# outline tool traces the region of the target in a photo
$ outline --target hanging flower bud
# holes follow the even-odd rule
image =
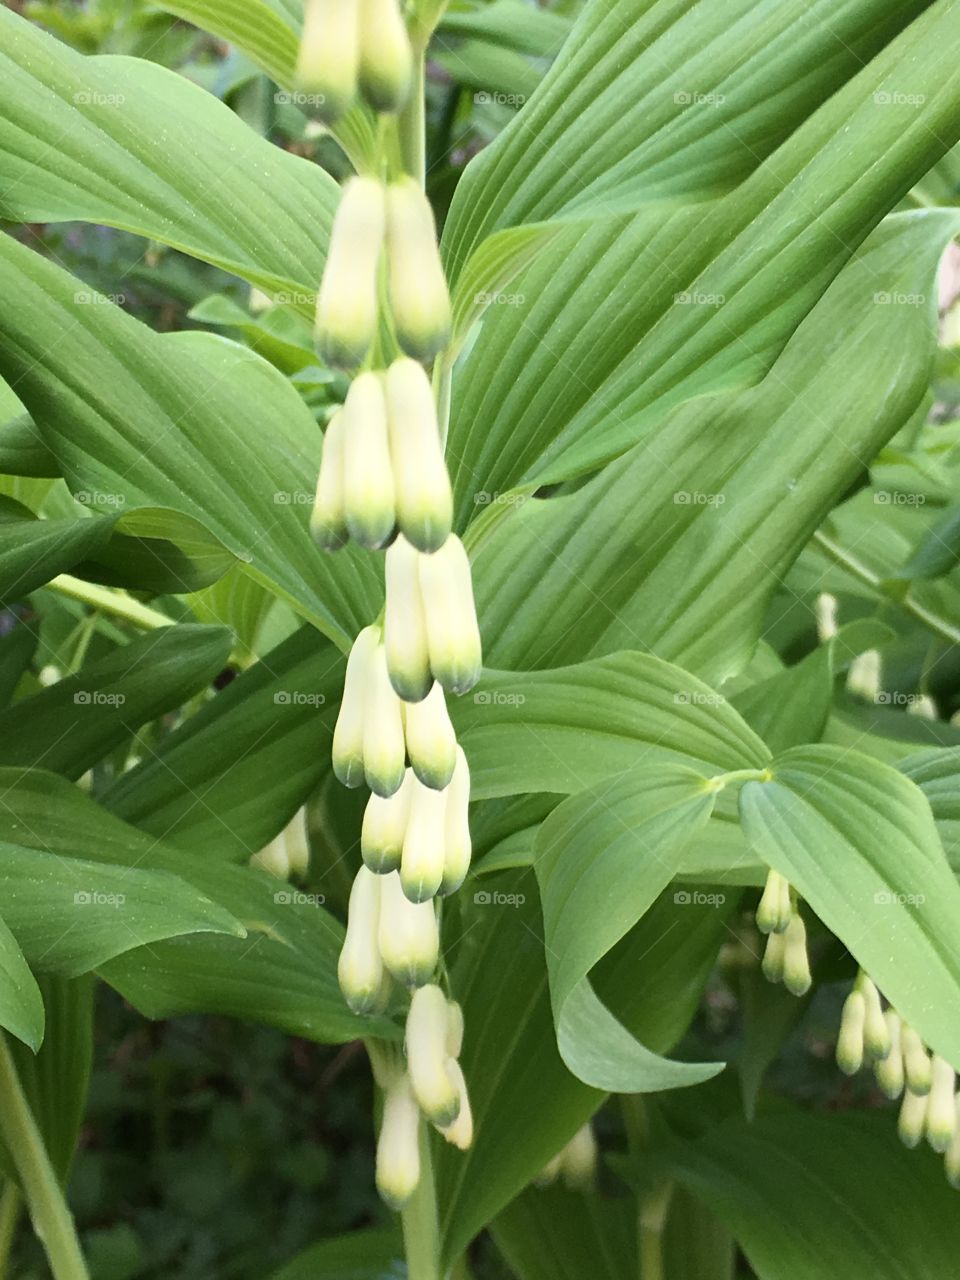
[[[350,106],[356,91],[358,52],[358,0],[306,0],[303,29],[295,75],[297,85],[305,93],[315,98],[318,117],[328,124],[335,123]]]
[[[361,866],[352,885],[349,901],[346,933],[338,964],[338,980],[347,1003],[355,1014],[368,1014],[380,1010],[384,975],[378,942],[381,892],[380,879],[366,868]]]
[[[370,790],[380,797],[390,797],[401,787],[405,772],[405,743],[401,704],[389,681],[384,646],[378,643],[369,660],[366,695],[363,713],[363,760],[365,781]]]
[[[384,640],[391,683],[400,697],[410,704],[425,698],[434,683],[430,668],[426,625],[419,576],[419,554],[401,533],[387,550],[385,558],[386,600],[384,627]]]
[[[790,923],[792,912],[789,881],[777,871],[771,869],[768,873],[763,893],[756,914],[756,923],[759,930],[765,934],[785,931]]]
[[[572,1191],[588,1191],[592,1189],[595,1180],[598,1158],[598,1148],[591,1124],[587,1122],[573,1137],[562,1152],[561,1169],[563,1180],[568,1189]]]
[[[425,194],[412,178],[404,177],[387,188],[387,236],[390,302],[398,342],[404,351],[418,360],[429,361],[447,344],[450,335],[451,313],[449,294],[439,255],[433,211]]]
[[[857,984],[864,996],[866,1007],[864,1029],[864,1044],[866,1055],[874,1061],[882,1060],[890,1053],[891,1045],[887,1023],[884,1017],[882,1004],[879,992],[875,985],[865,972],[861,971],[857,980]]]
[[[449,1058],[447,1065],[447,1069],[456,1085],[459,1098],[459,1111],[456,1119],[448,1126],[436,1126],[445,1139],[460,1150],[467,1150],[473,1141],[473,1120],[466,1083],[460,1064],[455,1058]]]
[[[771,933],[768,937],[762,962],[762,971],[767,980],[773,983],[782,981],[784,970],[785,946],[785,933]]]
[[[459,538],[452,534],[439,551],[419,558],[419,572],[431,669],[435,678],[450,693],[462,694],[470,690],[480,677],[482,659],[480,638],[473,596],[469,559]]]
[[[879,1061],[875,1067],[875,1074],[878,1085],[885,1096],[892,1100],[899,1098],[903,1091],[905,1079],[901,1034],[901,1021],[898,1014],[890,1007],[884,1014],[890,1042],[890,1051],[886,1058]]]
[[[411,765],[418,779],[424,786],[439,790],[445,788],[452,778],[456,761],[457,740],[447,709],[443,689],[435,682],[430,692],[422,701],[408,705],[405,714],[406,745]]]
[[[428,984],[415,991],[412,997],[405,1030],[405,1042],[408,1070],[414,1095],[422,1111],[431,1122],[443,1126],[452,1124],[459,1112],[460,1099],[456,1081],[447,1070],[451,1059],[446,1048],[448,1025],[448,1003],[442,990],[434,984]]]
[[[367,689],[372,677],[373,662],[380,645],[380,629],[374,625],[363,629],[357,637],[348,658],[342,700],[333,738],[332,759],[334,772],[339,781],[347,787],[358,787],[364,780],[364,726]]]
[[[444,866],[444,823],[446,808],[446,797],[444,793],[425,786],[415,778],[412,784],[410,805],[403,846],[400,876],[404,894],[414,903],[422,903],[434,897],[442,881]]]
[[[427,373],[416,361],[403,357],[392,364],[385,375],[391,458],[396,489],[397,520],[402,533],[421,552],[429,553],[440,549],[452,529],[452,492],[443,454],[433,392]]]
[[[363,372],[351,383],[344,410],[346,420],[344,450],[344,516],[350,533],[360,546],[370,549],[380,548],[392,538],[395,524],[394,487],[387,431],[386,408],[381,380],[374,372]]]
[[[314,504],[310,520],[310,531],[315,541],[323,550],[334,551],[342,547],[349,537],[344,508],[344,470],[346,418],[342,409],[335,413],[328,424],[323,437],[323,446]]]
[[[361,831],[361,852],[365,865],[376,874],[385,874],[399,868],[414,776],[412,770],[407,769],[402,785],[394,795],[384,798],[372,793],[365,809]]]
[[[447,896],[460,888],[469,870],[472,850],[468,813],[470,793],[470,776],[468,763],[461,747],[457,744],[455,767],[451,781],[446,791],[446,805],[444,835],[444,859],[443,876],[440,888],[441,895]]]
[[[379,1194],[392,1209],[400,1210],[415,1190],[420,1180],[420,1111],[414,1098],[409,1077],[404,1073],[388,1086],[385,1094],[382,1122],[376,1152],[376,1183]]]
[[[951,1186],[960,1190],[960,1095],[955,1099],[956,1119],[953,1138],[945,1154],[944,1165],[947,1179]]]
[[[898,1135],[902,1143],[910,1149],[916,1148],[923,1137],[929,1096],[915,1094],[909,1088],[904,1093],[898,1120]]]
[[[864,1029],[866,1014],[866,1002],[862,992],[854,988],[847,997],[843,1007],[836,1051],[836,1060],[841,1071],[848,1076],[853,1076],[862,1068],[864,1056]]]
[[[932,1066],[930,1057],[921,1038],[913,1028],[904,1022],[901,1033],[901,1042],[907,1086],[914,1094],[923,1095],[929,1094],[932,1084]]]
[[[384,240],[385,224],[384,189],[376,179],[355,176],[347,182],[335,215],[326,264],[317,301],[316,340],[319,352],[328,363],[336,367],[350,368],[362,363],[373,341],[378,317],[378,264]]]
[[[807,947],[805,924],[799,912],[794,912],[784,936],[783,982],[786,987],[792,994],[799,997],[808,991],[812,983]]]
[[[410,42],[397,0],[360,0],[360,47],[359,80],[361,90],[369,103],[379,112],[395,112],[401,109],[408,98],[412,79],[413,59]]]
[[[952,1065],[935,1053],[932,1059],[932,1083],[925,1118],[925,1135],[930,1146],[939,1153],[946,1153],[954,1135],[956,1123],[956,1108],[955,1101],[956,1075]]]
[[[395,978],[409,987],[419,987],[432,979],[439,958],[439,932],[433,901],[414,903],[407,898],[401,885],[399,873],[393,872],[380,878],[381,888],[381,905],[379,929],[379,947],[383,962]]]

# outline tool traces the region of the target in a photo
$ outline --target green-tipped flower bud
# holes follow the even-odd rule
[[[929,1096],[915,1094],[908,1088],[904,1093],[898,1119],[897,1131],[901,1142],[910,1149],[916,1148],[923,1137]]]
[[[944,1162],[945,1174],[950,1185],[956,1189],[960,1189],[960,1095],[955,1099],[956,1115],[956,1120],[953,1138],[945,1154]]]
[[[384,626],[384,640],[391,683],[399,696],[410,704],[426,697],[433,684],[428,650],[426,622],[420,586],[419,567],[420,555],[401,533],[387,550],[385,558],[386,602]]]
[[[397,338],[403,350],[418,360],[429,361],[448,343],[451,326],[451,307],[446,281],[440,260],[433,212],[425,194],[413,179],[405,177],[387,188],[387,237],[390,302]]]
[[[380,880],[365,867],[361,867],[352,885],[349,901],[346,933],[338,964],[338,980],[348,1006],[357,1014],[368,1014],[381,1010],[384,973],[378,942],[380,907]]]
[[[921,1038],[913,1028],[904,1022],[901,1033],[901,1042],[907,1086],[914,1094],[925,1095],[930,1092],[932,1081],[932,1070],[931,1059]]]
[[[764,975],[771,983],[777,983],[783,980],[785,952],[785,933],[772,933],[768,936],[761,967]]]
[[[420,1112],[413,1094],[409,1078],[405,1072],[387,1088],[385,1096],[382,1121],[376,1153],[376,1185],[381,1198],[393,1209],[400,1210],[415,1190],[420,1180]]]
[[[378,264],[384,241],[385,225],[384,189],[376,179],[355,176],[346,184],[335,216],[325,268],[318,297],[316,317],[316,341],[319,352],[328,363],[336,367],[351,368],[363,362],[373,341],[378,317]]]
[[[393,535],[395,523],[394,486],[387,431],[386,408],[381,380],[373,372],[362,372],[353,382],[348,393],[344,411],[346,418],[344,450],[344,515],[349,532],[358,544],[369,549],[376,549],[386,544]]]
[[[404,779],[405,769],[405,742],[401,704],[389,680],[384,647],[378,643],[370,658],[364,712],[363,751],[364,776],[369,789],[380,797],[390,797],[399,790]]]
[[[793,913],[790,898],[790,889],[788,880],[778,872],[771,869],[768,873],[763,893],[756,914],[756,925],[763,934],[786,931]]]
[[[333,739],[332,758],[334,772],[339,781],[349,787],[358,787],[364,781],[364,728],[367,688],[370,682],[374,659],[380,646],[380,628],[370,625],[358,634],[348,658],[342,700]]]
[[[409,96],[412,77],[413,57],[410,42],[397,0],[360,0],[360,46],[359,83],[364,96],[375,109],[381,112],[395,112],[401,109]]]
[[[415,991],[412,998],[405,1031],[405,1042],[408,1070],[414,1095],[422,1111],[432,1123],[443,1126],[452,1124],[459,1112],[460,1100],[457,1083],[447,1069],[450,1057],[446,1050],[448,1023],[448,1009],[446,997],[436,984],[428,984]]]
[[[461,1150],[467,1150],[472,1143],[473,1135],[473,1121],[467,1088],[462,1069],[457,1059],[449,1058],[447,1065],[447,1070],[456,1084],[459,1097],[459,1111],[456,1119],[448,1126],[436,1126],[447,1141]]]
[[[428,696],[420,702],[407,705],[405,713],[406,746],[411,765],[419,781],[428,787],[441,791],[448,785],[453,775],[456,758],[457,740],[447,709],[443,688],[435,682]]]
[[[946,1152],[953,1138],[956,1127],[956,1107],[955,1103],[956,1075],[952,1065],[935,1053],[932,1059],[932,1081],[925,1118],[925,1132],[928,1143],[938,1153]]]
[[[400,358],[392,364],[386,373],[386,392],[391,456],[396,493],[397,520],[401,531],[418,550],[427,553],[440,549],[452,529],[452,492],[443,454],[433,392],[427,374],[421,365],[409,358]]]
[[[591,1124],[587,1122],[574,1136],[562,1151],[561,1174],[564,1182],[568,1189],[574,1191],[588,1191],[592,1189],[595,1180],[598,1160],[598,1148]]]
[[[464,1031],[464,1020],[461,1007],[456,1001],[450,1000],[448,1004],[447,1013],[446,1050],[448,1056],[459,1060],[462,1048]]]
[[[371,794],[364,812],[361,833],[361,852],[365,865],[376,874],[384,874],[399,869],[414,777],[412,770],[407,769],[402,785],[394,795],[386,798]]]
[[[323,439],[323,447],[314,504],[310,520],[310,532],[317,544],[324,550],[335,551],[345,544],[349,536],[345,515],[344,499],[345,451],[345,435],[346,419],[343,410],[338,410],[328,423]]]
[[[836,1051],[836,1060],[841,1071],[848,1076],[853,1076],[862,1068],[864,1057],[864,1028],[866,1016],[866,1002],[862,992],[854,988],[847,997],[843,1007]]]
[[[812,983],[807,947],[805,924],[799,912],[794,912],[784,936],[783,982],[789,992],[798,997],[804,995],[809,989]]]
[[[885,1015],[890,1043],[890,1051],[886,1058],[879,1061],[875,1067],[875,1074],[878,1085],[885,1096],[892,1100],[899,1098],[903,1092],[905,1077],[901,1035],[901,1021],[898,1014],[891,1008],[886,1011]]]
[[[433,675],[448,692],[459,694],[469,691],[480,677],[482,661],[481,644],[474,603],[469,558],[458,536],[451,535],[439,551],[419,558],[419,571],[430,663]]]
[[[460,888],[469,870],[472,851],[468,813],[470,794],[470,776],[468,764],[462,748],[458,745],[456,749],[456,761],[453,776],[446,792],[446,805],[444,839],[444,867],[440,891],[445,897]]]
[[[306,0],[303,29],[295,75],[297,85],[305,93],[316,99],[316,114],[330,125],[340,118],[349,107],[356,93],[359,32],[359,0]]]
[[[439,955],[439,932],[433,901],[414,903],[407,898],[401,885],[399,873],[393,872],[382,877],[379,943],[382,960],[395,979],[410,987],[418,987],[430,981],[435,971]]]
[[[446,808],[445,793],[426,786],[414,778],[412,786],[410,806],[404,839],[400,874],[403,891],[412,902],[422,903],[434,897],[442,881],[444,865],[444,823]]]
[[[872,980],[862,970],[856,982],[864,996],[866,1007],[864,1030],[864,1046],[867,1057],[874,1061],[883,1060],[891,1051],[891,1042],[879,992]]]

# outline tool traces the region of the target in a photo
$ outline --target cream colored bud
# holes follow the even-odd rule
[[[953,1138],[956,1126],[956,1108],[955,1103],[956,1075],[952,1065],[935,1053],[932,1059],[932,1083],[925,1118],[925,1135],[930,1146],[939,1153],[946,1152]]]
[[[402,785],[394,795],[384,798],[372,793],[365,809],[361,831],[361,852],[365,865],[377,874],[384,874],[399,869],[414,777],[412,770],[407,769]]]
[[[886,1022],[891,1046],[889,1054],[875,1065],[875,1074],[878,1085],[885,1096],[892,1100],[899,1098],[904,1090],[905,1078],[901,1030],[901,1021],[898,1014],[891,1008],[886,1010],[884,1017]]]
[[[456,1001],[448,1000],[447,1019],[446,1050],[448,1056],[459,1059],[462,1049],[464,1030],[464,1020],[461,1006]]]
[[[465,1079],[459,1062],[451,1056],[447,1064],[447,1070],[456,1083],[459,1097],[459,1110],[456,1120],[448,1126],[436,1126],[447,1141],[461,1150],[467,1150],[473,1141],[473,1118]]]
[[[435,683],[425,699],[407,706],[405,717],[406,745],[411,765],[419,781],[428,787],[438,790],[445,788],[452,778],[456,761],[457,740],[447,709],[444,692],[439,683]]]
[[[481,644],[474,603],[469,558],[459,538],[452,534],[439,551],[419,558],[419,572],[431,670],[435,678],[450,693],[462,694],[470,690],[480,677],[482,661]]]
[[[382,1120],[376,1155],[376,1185],[381,1198],[393,1209],[400,1210],[415,1190],[420,1180],[420,1112],[413,1094],[409,1078],[405,1072],[387,1088],[385,1095]]]
[[[411,902],[404,893],[398,872],[393,872],[379,878],[382,886],[379,937],[380,952],[384,963],[394,977],[408,987],[417,987],[431,981],[437,965],[439,954],[439,930],[433,901],[417,903]]]
[[[855,1074],[862,1068],[864,1057],[864,1028],[866,1016],[866,1002],[862,992],[854,988],[847,997],[843,1006],[836,1050],[836,1060],[841,1071],[849,1077]]]
[[[763,893],[756,914],[756,925],[763,934],[786,931],[792,916],[789,881],[776,870],[771,869],[768,873]]]
[[[956,1189],[960,1189],[960,1094],[955,1100],[956,1118],[953,1138],[945,1154],[944,1163],[945,1173],[950,1185]]]
[[[444,867],[440,891],[445,897],[459,889],[466,877],[470,867],[472,848],[469,823],[470,776],[468,762],[459,744],[456,748],[456,761],[453,776],[446,792],[446,803],[444,845]]]
[[[334,123],[349,107],[356,93],[359,32],[359,0],[306,0],[303,29],[295,74],[296,83],[303,92],[316,98],[316,114],[327,123]]]
[[[427,641],[427,631],[419,575],[420,554],[401,533],[387,550],[385,560],[386,600],[384,627],[384,640],[391,683],[399,696],[409,703],[424,699],[433,685]]]
[[[431,359],[448,343],[451,326],[451,306],[446,281],[440,259],[433,213],[427,197],[416,181],[406,176],[387,188],[387,238],[390,302],[397,338],[402,349],[409,355],[424,362]]]
[[[375,178],[355,177],[347,181],[335,216],[326,264],[317,301],[316,340],[319,352],[328,363],[337,367],[350,368],[363,362],[372,344],[378,320],[378,265],[384,242],[385,226],[384,188]]]
[[[347,1004],[356,1014],[366,1014],[378,1011],[383,1007],[384,973],[378,942],[381,892],[379,878],[362,866],[352,885],[349,901],[346,933],[338,964],[338,979]]]
[[[879,992],[875,985],[862,970],[856,983],[864,996],[866,1007],[864,1030],[864,1046],[867,1057],[874,1061],[884,1059],[890,1052],[891,1042]]]
[[[371,679],[374,659],[380,646],[380,628],[374,625],[363,629],[356,638],[348,659],[341,705],[334,733],[332,752],[333,769],[339,781],[349,787],[358,787],[364,781],[364,729],[367,689]]]
[[[929,1093],[932,1085],[932,1068],[930,1056],[921,1038],[913,1028],[904,1022],[901,1033],[901,1041],[907,1085],[914,1094],[923,1095]]]
[[[421,903],[434,897],[441,884],[444,868],[444,824],[446,809],[446,797],[444,793],[428,787],[415,778],[412,784],[410,806],[404,839],[400,874],[403,891],[412,902]]]
[[[432,1123],[442,1126],[451,1125],[459,1113],[460,1099],[457,1083],[448,1070],[450,1056],[446,1050],[448,1023],[448,1007],[446,997],[438,985],[428,984],[415,991],[412,997],[405,1030],[405,1044],[409,1074],[414,1095],[422,1111]]]
[[[794,995],[800,997],[809,990],[812,982],[807,946],[805,924],[799,912],[794,912],[784,936],[783,982],[787,989]]]
[[[383,798],[392,796],[402,785],[405,773],[405,742],[401,704],[389,680],[384,647],[379,643],[370,658],[364,712],[363,757],[365,780],[371,791]]]
[[[899,1114],[897,1130],[900,1140],[907,1148],[914,1149],[919,1145],[924,1133],[928,1101],[928,1095],[917,1095],[908,1088],[904,1093]]]
[[[401,531],[418,550],[427,553],[440,549],[451,531],[453,507],[451,486],[443,454],[434,396],[428,375],[420,364],[408,358],[400,358],[392,364],[385,375],[391,459],[396,490],[397,519]]]
[[[397,0],[360,0],[360,46],[359,83],[364,96],[375,109],[381,112],[395,112],[401,109],[408,98],[412,81],[413,57],[410,42]]]
[[[344,410],[346,418],[344,452],[344,515],[349,532],[359,545],[369,549],[379,549],[392,538],[396,521],[393,476],[388,443],[386,408],[381,380],[374,372],[363,372],[351,383]]]
[[[764,975],[771,983],[777,983],[783,980],[785,949],[785,933],[772,933],[768,936],[761,967]]]
[[[591,1124],[589,1122],[578,1130],[562,1152],[561,1173],[564,1182],[568,1189],[576,1191],[589,1191],[593,1186],[596,1174],[598,1159],[598,1148]]]
[[[320,547],[328,551],[336,551],[345,544],[349,536],[345,515],[344,475],[346,417],[342,409],[334,414],[325,430],[315,498],[310,520],[310,533]]]

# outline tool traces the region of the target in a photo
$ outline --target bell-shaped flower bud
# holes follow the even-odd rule
[[[389,1085],[385,1094],[382,1120],[376,1155],[376,1185],[381,1198],[393,1209],[400,1210],[416,1189],[420,1178],[420,1111],[413,1094],[409,1077],[404,1073]]]
[[[380,628],[373,624],[361,631],[354,642],[347,663],[343,695],[333,738],[332,759],[334,773],[340,782],[349,787],[358,787],[364,781],[364,729],[368,687],[371,681],[375,658],[380,647]]]
[[[917,1095],[908,1088],[904,1093],[899,1114],[897,1130],[901,1142],[910,1149],[917,1148],[924,1134],[929,1095]]]
[[[324,550],[335,551],[345,544],[349,536],[345,515],[344,474],[346,416],[341,408],[333,415],[324,433],[323,446],[314,504],[310,520],[310,532],[316,543]]]
[[[391,539],[395,525],[394,485],[387,430],[386,407],[381,379],[370,371],[359,374],[350,386],[344,409],[346,420],[344,450],[344,515],[349,532],[359,545],[369,549],[379,549]]]
[[[444,824],[446,808],[446,797],[444,793],[425,786],[415,778],[412,784],[410,805],[403,846],[400,876],[404,894],[414,903],[422,903],[434,897],[440,887],[444,868]]]
[[[384,625],[384,640],[390,679],[398,695],[408,703],[418,702],[427,695],[433,684],[428,650],[426,622],[419,577],[420,554],[401,533],[387,550],[385,558],[386,601]]]
[[[783,980],[785,953],[785,933],[778,933],[774,932],[768,936],[761,967],[763,973],[767,980],[773,983],[777,983]]]
[[[398,872],[392,872],[380,878],[381,898],[379,945],[383,962],[395,979],[409,987],[418,987],[430,981],[436,969],[439,955],[439,930],[433,901],[414,903],[404,893]]]
[[[891,1051],[891,1042],[879,992],[872,980],[861,970],[857,983],[864,996],[866,1007],[864,1030],[864,1046],[867,1057],[874,1061],[883,1060]]]
[[[361,852],[365,865],[375,873],[384,874],[399,869],[414,779],[413,771],[407,768],[402,785],[396,793],[386,799],[372,793],[365,809],[361,831]]]
[[[794,912],[784,936],[783,981],[787,989],[795,996],[802,996],[808,991],[812,983],[807,947],[805,924],[799,912]]]
[[[436,1125],[439,1131],[447,1141],[461,1150],[467,1150],[473,1142],[473,1118],[465,1079],[459,1063],[456,1059],[451,1057],[447,1063],[447,1070],[456,1085],[459,1099],[459,1108],[457,1117],[449,1126]]]
[[[956,1113],[956,1120],[953,1138],[945,1153],[944,1162],[945,1174],[950,1185],[956,1189],[960,1189],[960,1095],[955,1099]]]
[[[384,647],[378,643],[369,661],[363,724],[363,759],[365,780],[371,791],[383,798],[390,797],[401,787],[405,772],[405,740],[401,704],[389,680]]]
[[[905,1082],[905,1076],[901,1034],[902,1026],[900,1016],[890,1007],[884,1014],[891,1046],[889,1054],[875,1065],[875,1074],[878,1085],[885,1096],[892,1100],[899,1098],[902,1094]]]
[[[956,1126],[956,1107],[955,1103],[956,1075],[952,1065],[935,1053],[932,1059],[932,1083],[925,1118],[925,1132],[928,1143],[938,1153],[946,1152],[953,1138]]]
[[[334,220],[326,264],[317,301],[315,338],[319,352],[328,363],[336,367],[351,368],[364,361],[373,340],[378,320],[378,265],[384,241],[385,227],[384,189],[375,178],[353,177],[345,186]]]
[[[408,98],[412,81],[413,57],[410,42],[397,0],[360,0],[360,42],[359,85],[366,99],[378,111],[388,113],[400,110]]]
[[[473,595],[469,558],[459,538],[452,534],[440,549],[432,554],[419,557],[419,570],[430,664],[434,676],[449,693],[463,694],[473,688],[480,676],[482,661],[481,644]]]
[[[763,934],[786,931],[793,913],[790,898],[790,886],[786,878],[772,868],[768,873],[763,893],[756,914],[756,925]]]
[[[459,1059],[462,1049],[464,1030],[464,1020],[461,1006],[456,1001],[448,1000],[447,1017],[446,1050],[448,1056]]]
[[[907,1086],[914,1094],[925,1095],[929,1093],[932,1085],[932,1066],[930,1056],[921,1038],[913,1028],[904,1022],[901,1033],[901,1042]]]
[[[866,1002],[862,992],[855,988],[847,996],[843,1007],[836,1050],[836,1061],[841,1071],[848,1076],[853,1076],[862,1068],[864,1057],[864,1030],[866,1015]]]
[[[562,1152],[561,1169],[563,1180],[568,1189],[574,1191],[588,1191],[592,1189],[595,1180],[598,1160],[598,1149],[591,1123],[587,1122],[573,1137]]]
[[[305,0],[304,23],[295,74],[296,85],[313,99],[317,115],[328,124],[335,123],[351,105],[356,92],[359,48],[359,0]]]
[[[468,763],[461,747],[457,745],[454,772],[446,793],[443,877],[440,888],[441,895],[447,896],[459,889],[466,877],[470,866],[472,850],[468,813],[470,794],[470,776]]]
[[[428,984],[415,991],[412,997],[405,1030],[405,1042],[408,1070],[414,1095],[422,1111],[430,1121],[441,1126],[452,1124],[459,1112],[460,1098],[457,1083],[448,1070],[451,1059],[446,1050],[448,1023],[448,1003],[442,990],[436,984]]]
[[[406,746],[411,765],[418,779],[424,786],[438,790],[445,788],[452,778],[456,761],[457,740],[447,709],[443,688],[435,682],[430,692],[422,701],[407,705],[405,713]]]
[[[451,530],[453,509],[451,486],[444,459],[433,392],[428,375],[420,364],[408,358],[400,358],[392,364],[385,375],[391,459],[396,492],[397,521],[403,534],[420,552],[429,553],[441,548]]]
[[[412,178],[404,177],[387,188],[387,233],[389,297],[397,339],[402,349],[417,360],[429,361],[448,343],[451,327],[451,308],[447,285],[440,259],[433,213],[426,195]]]
[[[367,1014],[381,1010],[384,972],[378,943],[381,893],[380,879],[366,868],[361,867],[352,885],[349,901],[346,933],[338,964],[338,980],[348,1006],[357,1014]]]

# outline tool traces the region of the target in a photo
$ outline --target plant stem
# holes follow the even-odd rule
[[[61,594],[140,627],[149,630],[174,624],[174,620],[159,611],[146,606],[125,592],[89,582],[64,574],[53,579],[46,585]]]
[[[0,1195],[0,1280],[6,1276],[9,1257],[15,1237],[22,1203],[19,1188],[13,1180],[7,1180]]]
[[[0,1135],[14,1163],[24,1191],[34,1229],[44,1247],[54,1280],[90,1280],[77,1238],[74,1223],[60,1186],[52,1168],[41,1136],[24,1094],[5,1036],[0,1031]]]
[[[408,1280],[441,1280],[439,1229],[429,1130],[425,1123],[420,1124],[420,1180],[414,1193],[402,1210],[402,1226],[407,1266]]]

